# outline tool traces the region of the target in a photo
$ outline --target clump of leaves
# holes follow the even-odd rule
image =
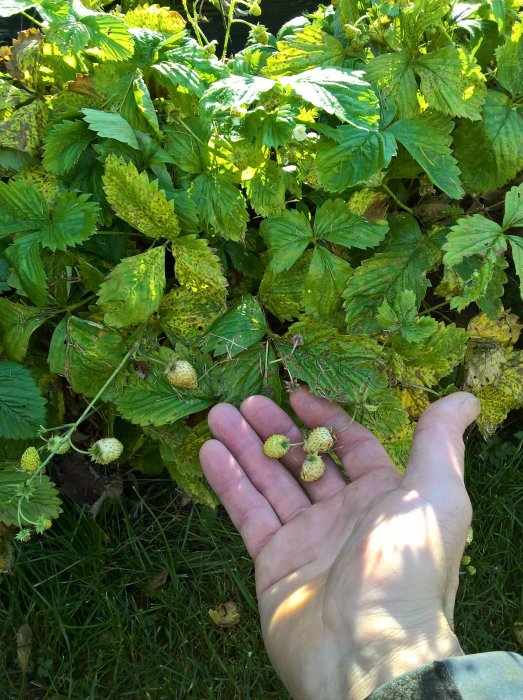
[[[339,402],[379,436],[397,462],[405,460],[416,419],[431,400],[457,387],[478,392],[485,412],[479,429],[490,436],[509,411],[523,404],[518,314],[523,273],[523,116],[523,41],[518,6],[506,2],[450,6],[441,0],[379,2],[343,0],[284,26],[275,37],[253,23],[245,50],[218,60],[193,14],[188,18],[154,4],[106,14],[76,0],[11,0],[0,9],[1,17],[31,8],[37,25],[0,50],[0,450],[0,520],[7,526],[39,530],[58,514],[57,492],[45,470],[63,445],[82,451],[74,438],[78,426],[91,442],[113,433],[124,446],[123,457],[147,472],[164,465],[187,493],[201,502],[215,502],[201,478],[197,449],[207,437],[206,412],[217,401],[237,402],[257,391],[281,401],[283,381],[303,382],[320,395]],[[33,474],[19,470],[20,454],[40,436],[47,455]],[[191,367],[195,378],[185,386],[174,386],[168,375],[178,362]],[[259,3],[244,3],[254,16]]]

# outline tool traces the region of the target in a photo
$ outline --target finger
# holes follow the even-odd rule
[[[271,506],[252,484],[227,448],[220,442],[216,440],[209,440],[201,447],[200,454],[201,465],[208,483],[219,498],[241,536],[251,557],[255,559],[264,545],[281,527],[281,523]]]
[[[208,422],[213,435],[225,445],[237,461],[251,482],[271,505],[282,523],[286,523],[306,508],[310,507],[310,501],[297,482],[277,460],[268,457],[264,454],[262,440],[236,407],[229,404],[218,404],[209,413]],[[277,429],[272,432],[281,432],[276,425]]]
[[[308,427],[326,426],[331,427],[336,435],[335,451],[340,458],[347,473],[352,481],[374,470],[382,470],[393,475],[397,475],[397,471],[386,451],[379,441],[371,432],[355,421],[338,405],[302,389],[290,396],[291,406]]]
[[[301,442],[303,438],[302,432],[287,414],[269,398],[260,395],[250,397],[243,402],[240,408],[242,414],[257,433],[262,441],[266,440],[269,436],[275,433],[285,434],[291,443]],[[320,480],[310,483],[300,482],[313,503],[328,498],[347,486],[346,481],[333,461],[325,454],[324,459],[326,467],[325,472]],[[281,460],[297,480],[303,463],[306,458],[306,454],[300,446],[293,446]]]
[[[462,484],[464,475],[464,457],[465,449],[463,439],[464,430],[478,417],[480,410],[480,401],[468,392],[456,392],[437,401],[428,407],[422,415],[417,425],[403,484],[411,488],[440,488],[446,489],[452,484]]]

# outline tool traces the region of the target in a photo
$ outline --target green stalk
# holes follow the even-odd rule
[[[123,368],[138,345],[138,341],[136,341],[127,352],[119,364],[95,396],[89,403],[81,415],[62,437],[69,440],[76,429],[87,416],[91,410]],[[47,457],[40,465],[37,471],[29,477],[27,481],[29,483],[43,470],[56,454],[58,448],[50,452],[50,453]]]

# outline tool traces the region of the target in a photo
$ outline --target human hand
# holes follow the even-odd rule
[[[301,432],[286,413],[267,397],[255,396],[244,401],[239,411],[228,403],[215,406],[209,414],[209,425],[216,439],[204,443],[200,455],[204,473],[238,529],[255,563],[257,593],[263,634],[269,657],[293,698],[300,700],[362,700],[379,685],[417,666],[463,653],[453,632],[453,610],[458,583],[459,567],[472,512],[463,481],[464,448],[462,432],[479,415],[479,400],[461,391],[433,403],[419,420],[405,476],[401,476],[377,439],[336,405],[302,390],[290,396],[293,409],[308,427],[331,426],[337,435],[336,451],[350,480],[349,484],[331,459],[326,458],[326,472],[319,482],[305,484],[299,481],[299,470],[305,455],[300,447],[292,447],[281,463],[264,455],[262,443],[270,434],[284,433],[292,443],[302,440]]]

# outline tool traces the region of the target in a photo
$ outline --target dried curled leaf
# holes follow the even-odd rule
[[[231,628],[240,623],[240,614],[237,605],[231,600],[220,605],[214,609],[209,609],[208,613],[214,623],[218,626],[224,628]]]

